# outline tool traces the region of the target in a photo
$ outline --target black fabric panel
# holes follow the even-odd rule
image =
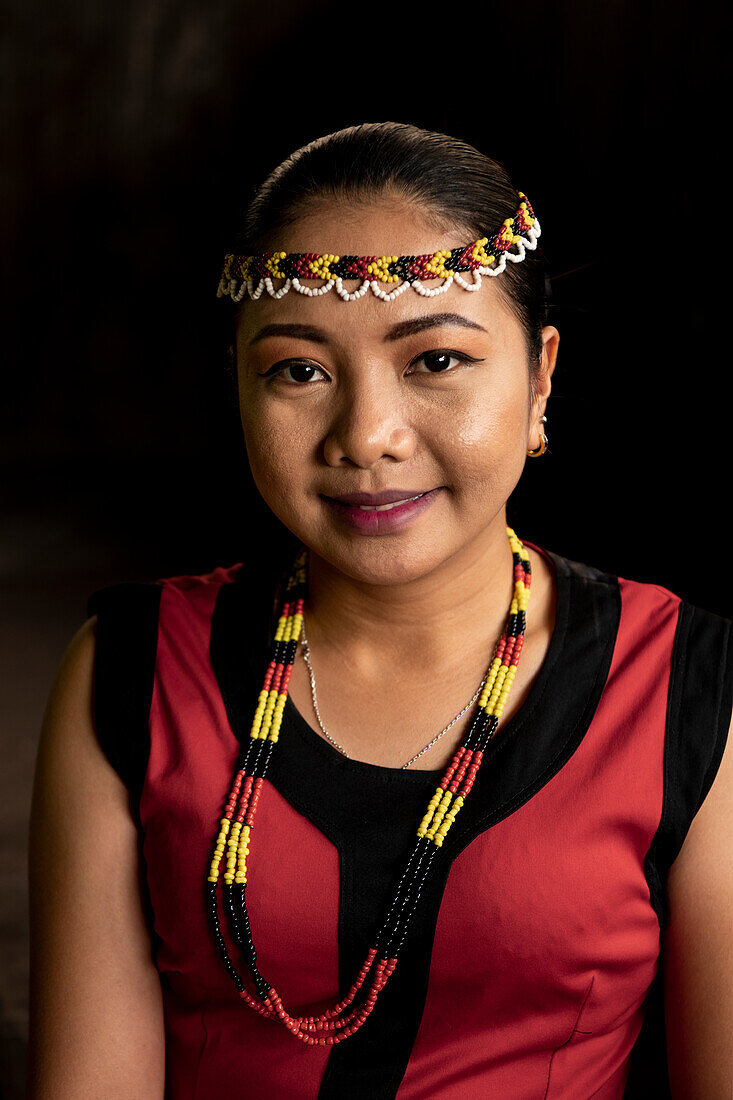
[[[320,1100],[388,1100],[395,1096],[405,1072],[420,1023],[427,990],[434,933],[441,899],[452,861],[476,836],[523,805],[561,769],[582,741],[600,700],[610,667],[620,616],[618,580],[589,567],[552,554],[558,589],[557,620],[546,659],[521,708],[490,743],[471,796],[441,850],[439,862],[417,907],[397,968],[374,1013],[357,1034],[332,1050],[319,1094]],[[382,920],[427,801],[444,772],[382,768],[346,759],[311,728],[289,699],[285,707],[279,749],[274,753],[268,777],[282,795],[336,844],[340,856],[339,957],[342,993],[348,989]],[[269,655],[252,644],[252,637],[263,639],[272,622],[271,594],[249,587],[240,573],[234,584],[221,588],[212,620],[211,659],[234,733],[245,743]]]
[[[663,932],[668,918],[666,882],[670,867],[679,853],[692,822],[711,787],[723,756],[733,707],[733,666],[732,621],[684,602],[680,606],[671,664],[665,739],[663,804],[660,824],[645,860],[645,870],[652,902]],[[647,1011],[641,1031],[633,1050],[624,1100],[646,1100],[651,1096],[671,1100],[668,1072],[664,1001],[663,944],[657,972],[647,1000]]]
[[[679,853],[692,821],[709,790],[721,761],[730,723],[733,700],[733,648],[731,644],[731,621],[683,602],[680,611],[672,664],[665,750],[665,791],[661,821],[650,854],[657,877],[657,896],[653,901],[660,914],[660,925],[665,928],[667,914],[663,888],[669,869]]]
[[[150,752],[149,716],[152,699],[157,647],[159,609],[162,587],[156,583],[124,583],[105,587],[92,593],[87,602],[87,617],[97,615],[93,702],[94,722],[98,740],[107,758],[125,784],[129,793],[131,812],[140,830],[139,804]]]
[[[565,765],[582,741],[598,705],[609,672],[620,615],[620,595],[616,581],[597,571],[553,554],[558,593],[557,622],[544,665],[520,709],[489,743],[470,799],[440,852],[440,859],[415,910],[411,928],[394,975],[373,1016],[355,1036],[332,1050],[318,1100],[338,1100],[346,1095],[352,1100],[393,1100],[404,1076],[419,1028],[427,994],[433,943],[439,910],[452,862],[477,836],[521,807]],[[363,896],[376,888],[364,865],[363,838],[352,835],[346,854],[352,873],[342,885],[342,953],[349,963],[347,987],[364,956]],[[424,801],[411,809],[404,851],[412,844],[415,825],[424,809]],[[385,811],[388,831],[393,831],[396,814],[409,812],[395,803]],[[425,793],[430,796],[442,774],[442,769],[432,774]],[[394,880],[386,892],[385,904],[394,890]],[[380,918],[384,914],[385,903],[379,905]]]

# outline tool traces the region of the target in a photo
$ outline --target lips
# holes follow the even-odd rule
[[[334,515],[340,523],[344,523],[356,534],[367,536],[391,535],[403,529],[417,519],[420,514],[430,508],[433,503],[443,492],[445,487],[439,487],[423,491],[397,490],[385,490],[377,494],[360,493],[346,494],[340,499],[319,494],[325,505]],[[359,500],[376,501],[380,503],[352,503],[355,497]],[[385,500],[386,496],[398,499]]]
[[[431,490],[407,489],[388,489],[377,493],[357,492],[346,493],[337,497],[331,496],[327,498],[346,505],[357,506],[365,508],[378,508],[416,498],[425,494]]]

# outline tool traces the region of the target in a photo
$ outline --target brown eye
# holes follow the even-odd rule
[[[422,361],[430,372],[437,373],[447,370],[450,366],[451,360],[458,358],[446,352],[435,352],[431,352],[422,357]]]
[[[433,350],[422,355],[411,363],[411,372],[420,373],[453,373],[457,364],[465,363],[472,363],[480,361],[471,357],[444,350]],[[419,367],[418,364],[424,364],[424,369]]]
[[[298,384],[308,383],[314,379],[314,372],[322,372],[320,368],[306,361],[292,360],[274,364],[267,371],[259,376],[264,378],[277,377],[287,382]],[[286,375],[289,370],[290,378]]]
[[[304,362],[295,362],[284,368],[284,372],[291,371],[290,376],[287,380],[299,383],[303,383],[311,381],[318,370],[314,365]]]

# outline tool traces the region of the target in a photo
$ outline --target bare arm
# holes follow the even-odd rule
[[[664,954],[665,1011],[671,1092],[675,1100],[731,1100],[733,1096],[733,724],[716,777],[688,832],[682,848],[668,875],[669,922],[665,931]]]
[[[141,899],[137,830],[129,811],[126,788],[100,749],[92,723],[92,689],[96,618],[91,618],[76,633],[62,659],[47,702],[36,763],[29,836],[30,968],[30,1017],[29,1100],[162,1100],[164,1092],[164,1041],[162,995]]]

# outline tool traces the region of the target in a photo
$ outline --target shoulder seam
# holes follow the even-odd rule
[[[638,580],[631,578],[619,577],[620,581],[647,589],[652,589],[669,598],[675,602],[684,602],[680,596],[667,587],[656,582],[651,582]]]
[[[554,562],[557,568],[567,575],[571,575],[576,579],[585,583],[599,584],[607,587],[614,588],[618,586],[619,578],[614,574],[596,567],[567,557],[554,551],[546,550]]]
[[[236,562],[228,566],[218,566],[209,572],[201,574],[180,574],[156,578],[155,582],[167,588],[175,588],[183,591],[203,587],[219,587],[234,582],[242,566],[242,562]]]

